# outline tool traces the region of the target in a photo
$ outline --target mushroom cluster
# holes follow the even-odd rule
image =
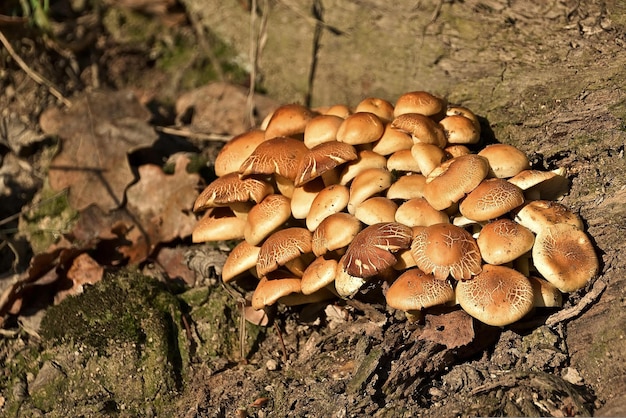
[[[254,277],[255,288],[250,303],[257,311],[278,302],[289,305],[310,303],[338,297],[349,298],[358,294],[366,284],[382,286],[388,306],[407,312],[408,318],[431,306],[457,303],[469,314],[485,324],[503,326],[519,320],[536,307],[559,307],[564,293],[582,288],[598,271],[598,258],[578,216],[556,201],[568,191],[568,182],[561,171],[532,170],[527,155],[507,143],[482,146],[479,119],[466,107],[448,105],[445,100],[423,91],[404,93],[394,104],[379,98],[366,98],[353,109],[343,105],[312,109],[296,104],[282,105],[266,118],[261,127],[238,135],[225,145],[213,163],[217,178],[204,189],[195,202],[194,211],[205,211],[191,235],[194,242],[240,240],[229,255],[221,273],[224,282]]]

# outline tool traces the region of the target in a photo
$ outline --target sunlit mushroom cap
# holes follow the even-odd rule
[[[476,188],[488,174],[489,166],[487,159],[474,154],[468,154],[445,161],[431,172],[427,177],[424,189],[424,196],[429,203],[437,210],[442,210],[446,209]]]
[[[417,268],[413,268],[406,271],[399,276],[390,287],[386,294],[386,300],[388,305],[394,308],[407,312],[419,310],[434,306],[441,305],[454,301],[455,293],[450,283],[437,279],[431,274],[426,274]]]
[[[313,262],[311,262],[304,272],[301,279],[302,293],[306,295],[311,294],[322,288],[334,282],[337,269],[338,261],[332,258],[326,258],[322,256],[318,256]]]
[[[411,113],[417,113],[428,116],[436,116],[444,113],[446,106],[445,101],[427,92],[421,91],[415,91],[413,92],[408,92],[401,95],[396,102],[394,108],[394,116],[396,117],[402,114]]]
[[[265,138],[270,139],[283,136],[287,137],[304,133],[307,122],[315,116],[316,114],[307,107],[297,104],[287,104],[281,106],[274,111],[269,121],[265,130]]]
[[[419,226],[428,226],[441,223],[449,223],[448,215],[444,212],[434,209],[424,198],[414,198],[406,201],[399,206],[395,214],[395,221],[406,225],[410,227]]]
[[[439,122],[443,128],[448,144],[475,144],[479,142],[480,138],[480,125],[477,126],[472,120],[462,115],[451,115],[445,117]]]
[[[242,164],[239,171],[242,175],[261,174],[277,174],[285,178],[293,181],[298,173],[298,168],[301,161],[305,154],[309,151],[302,141],[287,137],[275,137],[260,144]]]
[[[238,172],[241,165],[246,158],[255,150],[258,145],[266,140],[263,130],[254,129],[234,137],[224,145],[218,154],[215,159],[214,166],[215,173],[217,177],[230,173]]]
[[[313,202],[315,198],[325,187],[324,181],[318,177],[298,187],[294,188],[291,198],[291,208],[292,214],[295,219],[305,219],[309,213]]]
[[[514,220],[529,229],[536,234],[548,227],[555,224],[568,224],[582,230],[584,226],[580,217],[576,214],[572,212],[565,206],[559,203],[546,200],[536,200],[529,202],[517,210],[515,212]]]
[[[338,141],[353,145],[364,144],[368,144],[380,139],[384,131],[384,124],[379,117],[372,113],[368,112],[357,112],[346,117],[338,129],[336,137]]]
[[[469,219],[477,221],[485,221],[499,217],[518,207],[524,203],[524,196],[522,190],[502,178],[484,179],[474,190],[469,193],[459,206],[460,213]]]
[[[487,263],[497,265],[504,264],[514,260],[531,250],[534,242],[534,235],[530,230],[519,224],[509,219],[497,219],[485,225],[480,232],[477,241],[483,260]]]
[[[388,156],[386,166],[387,170],[392,171],[400,172],[421,173],[418,165],[412,154],[411,149],[405,149],[403,150],[399,150]]]
[[[349,183],[359,174],[365,170],[373,168],[387,168],[387,160],[384,156],[369,150],[359,151],[357,159],[347,163],[340,174],[339,179],[340,184],[345,185]]]
[[[427,176],[446,159],[445,151],[433,144],[417,143],[411,147],[411,154],[417,165],[419,171],[422,175]]]
[[[288,277],[271,279],[265,277],[261,278],[252,296],[251,303],[254,309],[259,310],[272,305],[277,302],[278,299],[284,296],[301,291],[301,278]]]
[[[333,115],[318,115],[307,122],[304,133],[304,143],[308,148],[312,148],[319,144],[336,140],[336,135],[339,127],[342,123],[344,119],[341,117]]]
[[[386,123],[382,137],[372,144],[372,151],[382,155],[389,155],[397,151],[406,149],[410,149],[413,144],[413,140],[410,135],[402,131],[392,127],[390,123]]]
[[[268,237],[261,246],[257,267],[258,276],[262,277],[304,254],[312,251],[311,245],[312,233],[305,228],[292,227],[277,231]]]
[[[538,277],[530,276],[529,279],[533,288],[534,301],[532,306],[536,307],[558,308],[562,307],[562,293],[558,288],[548,281]]]
[[[227,240],[242,239],[244,234],[245,220],[236,216],[229,207],[216,207],[208,209],[196,224],[192,232],[192,242],[196,243]]]
[[[386,100],[380,98],[374,97],[370,97],[364,99],[358,103],[355,109],[355,113],[362,112],[369,112],[374,114],[380,118],[382,122],[387,122],[393,119],[394,108],[392,104]]]
[[[367,225],[384,222],[395,222],[395,214],[399,206],[393,201],[385,197],[379,196],[375,196],[370,198],[369,198],[357,205],[353,215],[362,222]]]
[[[533,170],[525,170],[510,178],[508,181],[524,190],[528,199],[536,200],[540,199],[551,200],[555,200],[560,198],[566,194],[569,190],[569,181],[564,175],[565,171],[563,168],[551,171]]]
[[[294,184],[297,187],[349,161],[357,159],[357,153],[354,147],[349,144],[336,141],[331,141],[317,145],[304,154],[299,165],[295,179]]]
[[[393,222],[375,224],[365,228],[357,234],[340,261],[340,265],[349,275],[364,278],[369,278],[396,264],[396,259],[393,253],[401,249],[405,249],[409,247],[412,235],[412,229],[402,224]]]
[[[324,219],[333,214],[343,211],[348,204],[350,196],[349,190],[347,186],[337,184],[333,184],[320,191],[314,199],[308,214],[306,217],[306,226],[311,231],[315,230]]]
[[[312,237],[312,251],[317,256],[322,255],[330,251],[334,251],[348,246],[354,238],[362,229],[362,224],[357,218],[350,214],[344,212],[340,212],[331,215],[324,219],[314,231]]]
[[[290,199],[280,194],[272,194],[267,196],[250,210],[246,222],[244,233],[244,239],[253,245],[257,245],[263,241],[266,237],[285,223],[291,216],[291,208]]]
[[[239,243],[232,249],[227,258],[222,269],[222,279],[225,283],[230,281],[240,275],[256,266],[260,249],[260,247],[250,244],[244,240]]]
[[[583,288],[599,271],[599,262],[591,241],[585,232],[571,225],[565,224],[555,224],[538,232],[532,252],[533,263],[538,272],[547,280],[564,292],[571,292]]]
[[[264,197],[273,192],[273,188],[268,182],[252,177],[248,177],[244,178],[236,173],[230,173],[219,177],[208,185],[197,198],[194,204],[193,210],[198,211],[212,207],[225,206],[235,202],[246,202],[251,201],[256,202],[260,202]]]
[[[477,243],[469,233],[460,227],[447,223],[442,223],[425,227],[416,234],[411,245],[411,251],[416,263],[417,267],[426,273],[432,273],[437,279],[444,280],[450,275],[457,280],[467,280],[481,271],[481,256]]]
[[[476,114],[469,109],[462,106],[452,105],[447,107],[446,112],[446,116],[460,115],[465,117],[472,121],[476,127],[476,129],[480,131],[481,127],[480,126],[480,122]]]
[[[421,142],[419,143],[433,144],[443,149],[447,143],[444,131],[441,125],[440,125],[427,116],[417,113],[407,113],[397,116],[392,122],[392,127],[401,131],[408,133],[412,138],[414,143]]]
[[[403,175],[397,178],[395,182],[387,189],[386,194],[387,198],[392,199],[397,199],[406,200],[423,197],[423,192],[426,182],[426,177],[420,174],[412,173]]]
[[[510,268],[485,264],[481,273],[477,275],[471,280],[465,280],[457,283],[456,292],[457,301],[466,312],[483,323],[494,326],[506,326],[519,320],[529,313],[533,306],[534,295],[531,283],[524,275]]]
[[[347,207],[349,212],[353,214],[358,205],[368,198],[380,193],[384,192],[389,188],[393,181],[393,176],[391,172],[385,169],[379,169],[373,168],[371,169],[367,169],[358,174],[351,183],[349,191],[349,201]]]
[[[513,146],[508,144],[493,144],[487,146],[481,150],[478,154],[488,159],[491,168],[490,175],[499,178],[509,178],[515,176],[521,172],[530,169],[530,163],[525,153]]]

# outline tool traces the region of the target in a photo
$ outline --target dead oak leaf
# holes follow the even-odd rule
[[[425,316],[426,324],[423,331],[418,339],[434,342],[445,346],[450,349],[466,346],[474,340],[475,334],[472,317],[462,310],[456,310],[438,315],[428,314]]]
[[[49,168],[49,181],[53,190],[69,189],[68,197],[71,206],[79,211],[94,203],[106,211],[119,207],[123,199],[125,189],[135,179],[127,157],[130,152],[138,149],[151,146],[157,138],[157,134],[147,122],[150,116],[148,111],[131,92],[92,92],[75,99],[72,108],[65,112],[55,108],[45,110],[40,119],[40,124],[44,132],[50,135],[58,135],[61,139],[61,150],[53,159]]]

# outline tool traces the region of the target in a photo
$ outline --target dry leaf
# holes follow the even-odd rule
[[[150,116],[149,112],[139,103],[133,94],[124,91],[111,93],[105,92],[93,92],[76,99],[71,109],[64,113],[55,108],[46,110],[41,116],[40,125],[48,135],[58,135],[62,140],[60,153],[54,157],[49,168],[49,179],[51,187],[56,190],[69,188],[69,200],[71,207],[81,211],[93,203],[106,211],[119,207],[122,201],[125,189],[134,179],[128,159],[128,153],[141,148],[151,146],[157,138],[155,131],[147,122]]]
[[[70,295],[82,294],[85,284],[93,285],[102,279],[104,272],[104,268],[86,253],[82,253],[73,259],[71,266],[67,272],[66,277],[73,284],[69,289],[59,291],[55,296],[54,303],[57,304]]]
[[[180,279],[190,286],[194,285],[196,281],[196,273],[190,269],[186,264],[186,258],[185,254],[187,250],[179,247],[175,248],[163,247],[158,250],[158,254],[156,256],[156,261],[165,272],[170,279]]]
[[[472,317],[461,310],[456,310],[439,315],[427,314],[425,316],[426,325],[419,337],[419,339],[431,341],[445,346],[450,349],[464,346],[472,342],[475,336]]]

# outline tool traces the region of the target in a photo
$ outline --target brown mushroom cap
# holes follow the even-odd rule
[[[379,169],[374,168],[370,169],[367,169],[358,174],[351,183],[349,191],[349,200],[347,205],[348,211],[353,214],[358,205],[368,198],[383,192],[390,187],[393,181],[393,176],[391,172],[385,169]]]
[[[365,170],[372,168],[387,168],[387,160],[384,156],[369,150],[359,151],[357,159],[347,163],[340,174],[339,179],[340,184],[345,185],[349,183],[359,174]]]
[[[386,294],[386,300],[388,305],[396,309],[408,312],[425,309],[432,306],[441,305],[454,301],[455,297],[455,293],[451,285],[446,281],[438,280],[431,274],[427,274],[416,268],[413,268],[406,271],[399,276],[390,287]]]
[[[403,149],[395,152],[388,157],[386,167],[388,171],[404,172],[417,173],[421,173],[418,165],[412,154],[411,149]]]
[[[365,228],[357,234],[345,253],[340,262],[340,267],[344,268],[349,275],[364,278],[369,278],[396,264],[396,257],[391,253],[401,249],[405,249],[409,247],[412,235],[412,230],[408,227],[402,224],[393,222],[375,224]]]
[[[543,199],[546,200],[555,200],[564,196],[569,190],[569,181],[564,175],[566,170],[562,169],[552,170],[554,171],[526,170],[522,171],[513,177],[508,181],[524,190],[528,199],[533,200]]]
[[[512,210],[518,207],[524,203],[524,196],[522,190],[502,178],[484,179],[474,190],[469,193],[459,206],[460,213],[469,219],[477,221],[485,221],[499,217]]]
[[[344,119],[341,117],[333,115],[319,115],[309,120],[305,128],[304,135],[304,143],[309,149],[319,144],[336,140],[336,134]]]
[[[445,161],[431,172],[427,177],[424,189],[424,196],[429,203],[437,210],[443,210],[449,207],[477,187],[488,174],[489,166],[487,159],[474,154],[468,154]]]
[[[242,239],[244,234],[245,220],[235,216],[231,209],[227,207],[217,207],[208,209],[195,226],[192,232],[192,242],[196,243],[227,240]]]
[[[556,202],[545,200],[536,200],[529,202],[517,210],[515,212],[514,220],[529,229],[536,234],[548,227],[555,224],[568,224],[582,230],[584,226],[580,217],[561,204]]]
[[[475,144],[479,142],[480,138],[480,128],[470,119],[462,115],[451,115],[445,117],[439,122],[443,128],[448,144]]]
[[[443,127],[430,118],[422,114],[416,113],[407,113],[398,116],[392,121],[391,126],[394,128],[407,133],[412,137],[414,143],[421,142],[419,143],[433,144],[441,148],[445,147],[447,143]]]
[[[324,219],[333,214],[343,211],[348,204],[350,196],[349,195],[349,189],[345,186],[337,184],[333,184],[320,191],[314,199],[311,205],[309,212],[306,217],[306,222],[307,228],[311,231],[315,230]]]
[[[397,204],[388,198],[380,196],[376,196],[367,199],[356,206],[354,213],[355,217],[362,222],[367,225],[384,222],[395,222],[395,214],[398,208]]]
[[[487,146],[481,150],[478,154],[488,159],[491,168],[490,175],[499,178],[509,178],[514,176],[525,170],[530,169],[530,163],[525,153],[513,146],[508,144],[493,144]]]
[[[280,267],[304,254],[312,252],[311,243],[312,235],[310,231],[305,228],[292,227],[277,231],[268,237],[261,246],[257,267],[257,273],[259,277],[264,276]]]
[[[239,243],[232,249],[227,258],[222,269],[222,280],[226,283],[230,281],[245,272],[255,267],[257,262],[260,249],[260,247],[250,244],[244,240]]]
[[[277,137],[285,137],[292,136],[304,133],[306,125],[316,114],[307,107],[297,104],[287,104],[281,106],[274,111],[269,121],[265,130],[265,138],[270,139]]]
[[[298,173],[298,168],[302,159],[309,151],[302,141],[287,137],[275,137],[260,144],[242,164],[239,171],[242,175],[261,174],[276,174],[293,181]]]
[[[291,204],[290,199],[280,194],[272,194],[267,196],[260,202],[251,209],[246,220],[244,232],[244,239],[253,245],[257,245],[262,242],[265,238],[282,225],[291,217]]]
[[[208,185],[197,198],[194,204],[193,210],[198,211],[212,207],[225,206],[235,202],[247,202],[249,201],[260,202],[264,197],[273,192],[273,187],[265,181],[252,177],[244,178],[236,173],[230,173],[219,177]]]
[[[508,325],[519,320],[531,311],[534,299],[533,288],[528,278],[511,268],[486,264],[481,273],[477,275],[471,280],[465,280],[457,283],[456,292],[457,301],[466,312],[483,323],[494,326],[503,326]]]
[[[234,137],[224,145],[218,154],[215,159],[214,166],[215,174],[219,177],[229,173],[238,172],[240,167],[243,162],[254,150],[258,145],[266,140],[264,131],[258,129],[254,129]]]
[[[334,251],[346,247],[352,242],[354,238],[362,229],[362,224],[355,216],[344,212],[340,212],[331,215],[322,220],[313,233],[312,238],[312,251],[317,256],[323,255],[329,251]]]
[[[306,295],[311,294],[324,287],[332,283],[335,279],[338,262],[334,259],[330,258],[326,258],[322,256],[318,256],[306,269],[303,274],[301,279],[302,293]]]
[[[507,219],[499,219],[485,225],[480,232],[477,241],[483,260],[489,264],[498,265],[507,263],[516,259],[532,249],[534,241],[534,235],[530,230],[511,220]]]
[[[384,124],[379,117],[372,113],[366,112],[358,112],[350,115],[344,119],[338,130],[336,135],[337,141],[347,143],[352,145],[365,144],[371,143],[381,138],[384,131]]]
[[[354,147],[349,144],[336,141],[330,141],[318,145],[309,150],[302,158],[298,168],[294,183],[296,187],[300,186],[330,170],[347,162],[357,159],[357,153]]]
[[[441,115],[445,110],[446,105],[445,101],[427,92],[421,91],[416,91],[412,92],[408,92],[401,95],[396,102],[394,108],[394,116],[396,117],[403,114],[410,113],[417,113],[428,116],[434,116]]]
[[[388,122],[393,119],[394,108],[392,104],[386,100],[380,98],[372,97],[363,99],[355,108],[355,113],[362,112],[367,112],[372,113],[379,117],[383,122]]]
[[[450,275],[457,280],[467,280],[481,271],[481,256],[477,243],[469,233],[460,227],[447,223],[441,223],[424,227],[416,234],[411,245],[411,251],[416,263],[417,267],[426,273],[432,273],[437,279],[444,280]]]
[[[465,107],[461,106],[449,106],[446,110],[446,116],[459,115],[463,116],[467,118],[473,122],[479,132],[481,128],[479,119],[471,110]]]
[[[446,153],[440,148],[432,144],[416,143],[411,148],[411,154],[416,163],[420,173],[425,176],[427,176],[446,159]]]
[[[386,195],[388,199],[397,199],[406,200],[423,197],[423,190],[426,183],[426,177],[420,174],[411,173],[400,176],[387,190]]]
[[[275,279],[270,279],[263,277],[259,282],[252,296],[251,303],[254,309],[259,310],[272,305],[277,302],[278,299],[284,296],[301,291],[301,278],[287,277]]]
[[[405,149],[410,149],[413,144],[413,140],[410,135],[405,132],[399,130],[392,127],[391,123],[387,123],[381,138],[372,144],[372,151],[382,155],[389,155],[397,151]]]
[[[398,208],[395,214],[395,221],[411,227],[418,226],[428,226],[441,223],[449,223],[448,215],[444,212],[434,209],[424,198],[413,198],[401,204]]]
[[[294,188],[291,198],[291,208],[292,214],[295,219],[305,219],[309,213],[312,203],[319,192],[325,188],[324,182],[321,178],[317,178],[298,187]]]
[[[533,306],[536,307],[558,308],[562,307],[562,292],[555,286],[546,280],[532,276],[528,277],[528,278],[533,288],[533,293],[534,297]]]
[[[599,262],[592,244],[586,233],[571,225],[565,224],[556,224],[544,229],[537,234],[532,252],[533,263],[538,272],[547,280],[564,292],[571,292],[583,288],[599,271]]]

